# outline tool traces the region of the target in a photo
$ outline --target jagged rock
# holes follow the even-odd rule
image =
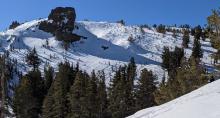
[[[11,25],[10,24],[9,29],[13,29],[19,26],[21,24],[19,22],[15,21],[13,21]]]
[[[58,7],[54,9],[53,9],[48,17],[48,20],[52,20],[52,25],[54,25],[58,27],[59,28],[61,28],[67,32],[72,32],[74,28],[74,25],[76,17],[75,9],[70,7]]]
[[[57,40],[68,42],[72,42],[80,40],[80,38],[82,37],[72,33],[73,29],[74,31],[74,27],[76,16],[75,9],[70,7],[58,7],[54,9],[53,9],[49,15],[47,21],[44,21],[39,24],[39,29],[44,31],[47,32],[51,33],[55,36]]]

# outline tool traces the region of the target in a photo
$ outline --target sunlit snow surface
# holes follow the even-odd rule
[[[220,100],[219,102],[220,96],[220,80],[218,80],[205,86],[188,94],[169,102],[162,105],[142,110],[138,112],[131,116],[127,117],[128,118],[220,118]]]
[[[42,31],[38,29],[39,22],[46,19],[42,19],[40,20],[36,20],[22,24],[14,30],[10,30],[0,33],[0,51],[3,52],[9,49],[10,53],[10,57],[18,60],[19,68],[24,73],[32,68],[28,67],[25,61],[25,56],[29,50],[35,47],[36,48],[40,58],[42,61],[40,68],[42,71],[46,61],[57,70],[57,65],[59,62],[67,60],[74,64],[79,63],[81,69],[86,71],[90,73],[93,69],[98,70],[104,70],[107,78],[107,83],[112,76],[114,71],[118,66],[123,65],[127,63],[131,57],[134,57],[137,64],[138,73],[141,69],[146,68],[153,71],[157,75],[160,80],[164,74],[164,72],[160,65],[161,61],[161,56],[164,46],[168,46],[172,49],[176,46],[181,46],[182,41],[182,37],[181,33],[177,38],[173,38],[171,33],[162,34],[158,33],[153,29],[149,29],[145,28],[142,32],[139,26],[124,26],[120,24],[116,23],[100,22],[84,21],[80,21],[75,24],[79,28],[72,31],[75,33],[82,36],[87,37],[87,39],[81,39],[80,41],[72,43],[67,52],[62,47],[62,43],[58,41],[50,34]],[[211,65],[211,59],[210,54],[216,51],[210,45],[210,41],[201,41],[204,52],[204,57],[202,61],[206,66],[209,71],[214,71],[214,69]],[[190,45],[188,49],[184,49],[187,57],[191,56],[191,52],[193,41],[193,36],[190,40]],[[127,40],[130,35],[136,40],[132,43]],[[49,47],[43,47],[46,43],[47,39],[49,43]],[[105,51],[102,46],[109,47]]]

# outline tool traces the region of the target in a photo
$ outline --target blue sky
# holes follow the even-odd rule
[[[34,19],[47,17],[51,9],[60,6],[70,6],[75,8],[77,13],[77,20],[81,20],[86,19],[98,21],[106,21],[113,22],[117,20],[124,19],[127,24],[160,24],[160,23],[169,25],[174,24],[183,24],[187,23],[188,24],[195,25],[199,24],[201,25],[206,24],[206,20],[207,16],[211,13],[211,9],[220,7],[220,0],[1,0],[0,5],[0,30],[5,30],[13,20],[17,20],[20,22],[29,21]]]

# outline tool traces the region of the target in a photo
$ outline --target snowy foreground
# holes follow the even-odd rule
[[[90,73],[94,68],[96,71],[100,70],[104,70],[106,74],[108,82],[112,75],[114,71],[119,65],[123,65],[128,63],[130,58],[134,57],[137,64],[138,73],[141,69],[146,68],[153,71],[157,75],[160,80],[164,74],[164,72],[160,65],[161,61],[162,61],[161,56],[164,46],[168,46],[172,49],[176,46],[181,46],[182,40],[182,34],[178,34],[177,38],[172,38],[172,33],[168,32],[164,34],[157,33],[153,28],[149,29],[145,28],[143,30],[138,26],[124,26],[118,23],[99,22],[85,21],[80,21],[76,23],[77,28],[72,32],[82,36],[87,37],[87,39],[82,39],[78,42],[74,42],[67,51],[64,50],[61,42],[57,41],[52,35],[42,31],[38,29],[38,23],[45,19],[40,20],[36,20],[29,22],[23,24],[13,30],[8,30],[0,33],[0,54],[7,50],[11,53],[9,53],[10,58],[17,59],[19,69],[24,73],[30,70],[25,61],[25,57],[29,50],[33,49],[35,47],[42,62],[40,66],[40,70],[43,71],[45,63],[48,63],[56,69],[59,62],[67,60],[74,64],[79,62],[81,70],[85,70]],[[210,55],[217,50],[211,48],[209,40],[201,42],[204,53],[204,57],[202,61],[206,66],[209,71],[215,71],[211,64],[211,59]],[[193,41],[193,37],[191,37],[189,47],[188,49],[184,49],[187,57],[191,56],[191,52]],[[131,41],[133,42],[128,41],[129,36],[136,40]],[[49,47],[45,47],[47,40],[49,43]],[[107,46],[107,49],[102,48]]]
[[[159,106],[154,107],[142,110],[138,112],[131,116],[127,117],[128,118],[220,118],[220,80],[218,80],[205,86],[188,94],[176,99],[172,101]]]

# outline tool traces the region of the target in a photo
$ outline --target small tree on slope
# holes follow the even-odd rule
[[[33,66],[33,69],[37,69],[40,64],[40,58],[39,60],[38,55],[35,47],[34,46],[33,50],[32,50],[28,53],[26,57],[26,61],[29,65]]]

